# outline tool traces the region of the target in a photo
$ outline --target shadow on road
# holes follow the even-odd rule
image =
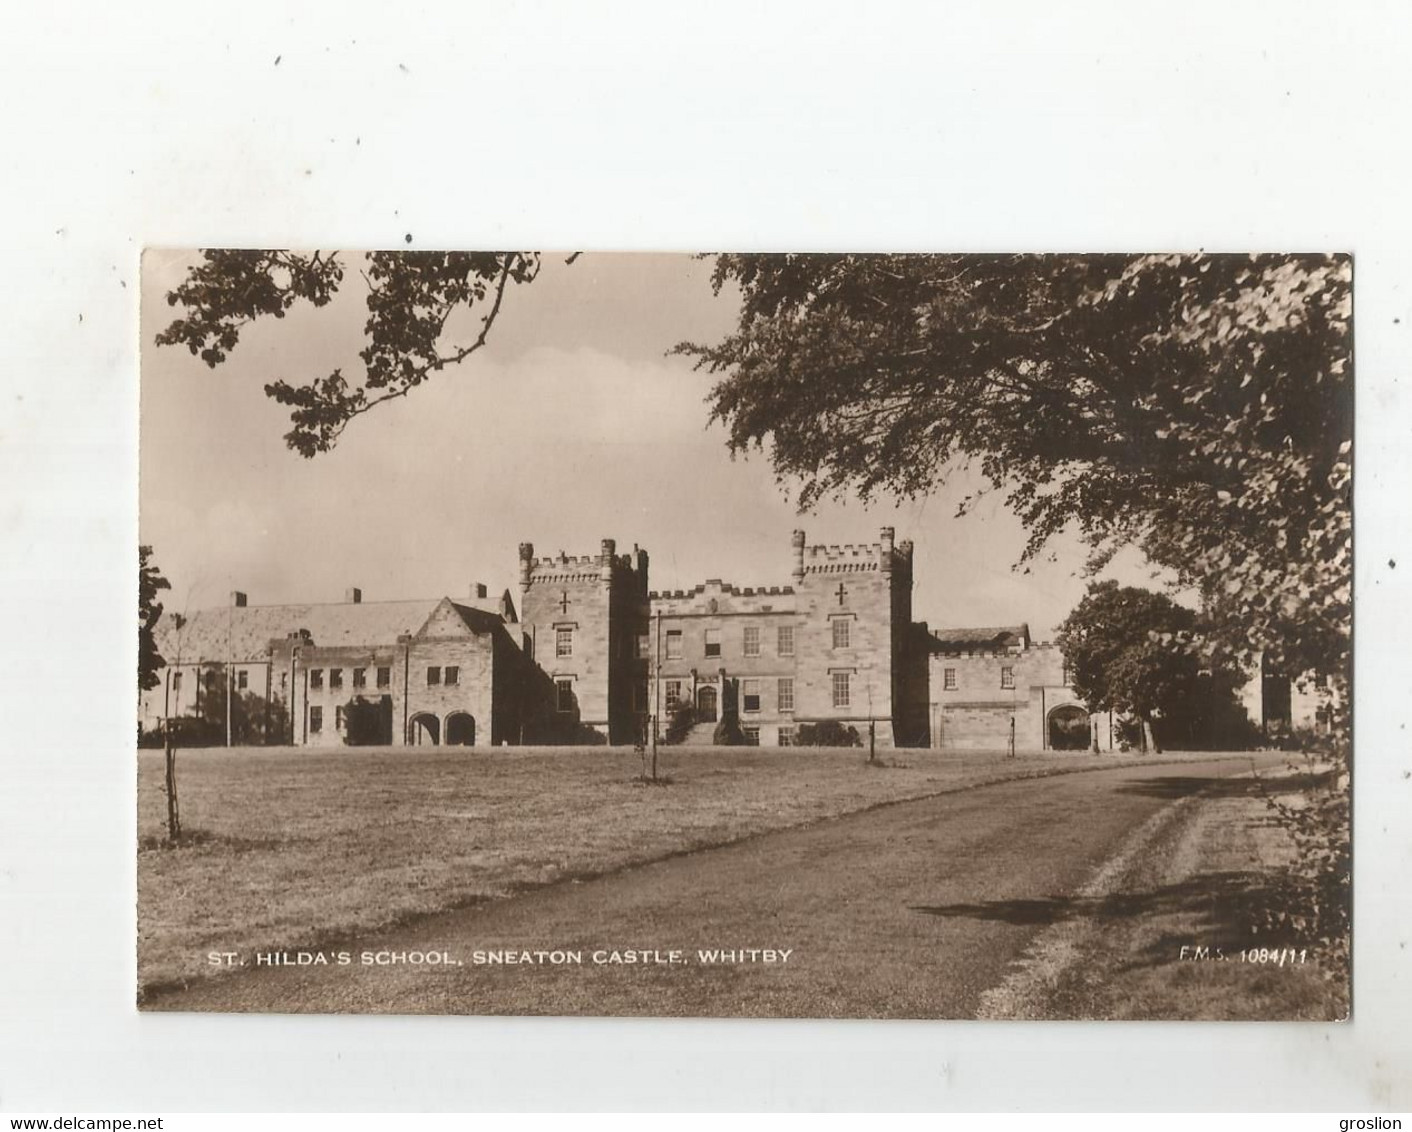
[[[1201,942],[1216,946],[1249,946],[1253,933],[1265,924],[1270,909],[1279,905],[1279,882],[1259,873],[1208,873],[1148,892],[1091,898],[1061,896],[933,906],[912,906],[912,912],[939,917],[1008,923],[1019,926],[1045,926],[1084,918],[1099,924],[1141,917],[1177,914],[1195,917],[1202,934]],[[1170,958],[1168,942],[1164,940],[1155,948],[1164,960]]]
[[[1321,785],[1329,779],[1329,774],[1311,774],[1282,770],[1278,773],[1265,773],[1255,777],[1213,777],[1173,775],[1154,778],[1134,779],[1116,788],[1116,793],[1174,800],[1199,794],[1212,798],[1228,798],[1251,797],[1306,790],[1313,786]]]

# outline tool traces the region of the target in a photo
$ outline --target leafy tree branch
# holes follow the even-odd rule
[[[351,382],[340,369],[298,382],[280,379],[265,384],[266,395],[291,408],[292,429],[284,436],[290,448],[307,457],[332,450],[348,423],[383,403],[404,396],[442,369],[462,362],[485,345],[510,285],[533,282],[541,268],[538,252],[447,252],[365,252],[359,274],[367,285],[363,374]],[[182,345],[214,369],[237,347],[242,329],[264,316],[280,319],[301,302],[323,308],[334,298],[345,278],[345,267],[339,252],[296,253],[254,250],[206,250],[183,282],[167,294],[168,305],[187,311],[156,336],[158,345]],[[466,345],[443,342],[449,317],[463,307],[480,315],[479,333]]]
[[[1094,569],[1131,544],[1201,593],[1232,654],[1262,652],[1289,671],[1346,672],[1351,611],[1351,261],[1320,255],[722,255],[715,257],[714,287],[736,284],[744,296],[737,328],[723,342],[676,347],[719,378],[711,394],[712,417],[726,426],[732,451],[767,450],[780,480],[797,482],[801,509],[832,495],[927,494],[961,466],[976,466],[1027,526],[1026,560],[1071,525],[1089,542]]]

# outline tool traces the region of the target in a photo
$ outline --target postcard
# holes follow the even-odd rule
[[[156,1011],[813,1018],[1333,1020],[1350,1016],[1352,258],[1339,254],[586,254],[400,250],[150,249],[143,255],[137,761],[138,1005]]]

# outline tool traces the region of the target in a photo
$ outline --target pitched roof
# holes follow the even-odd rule
[[[271,639],[281,639],[298,630],[307,628],[316,647],[392,645],[401,634],[415,634],[441,602],[441,598],[398,601],[225,607],[192,612],[180,637],[181,663],[224,660],[247,661],[264,658]],[[164,614],[155,631],[157,646],[166,663],[177,663],[178,637],[172,613]],[[491,615],[467,609],[478,618]]]
[[[1010,626],[963,628],[943,628],[931,630],[930,634],[938,648],[972,649],[987,647],[1002,647],[1021,642],[1028,646],[1030,639],[1028,624]]]
[[[503,615],[493,611],[465,604],[454,600],[452,604],[460,615],[470,631],[477,633],[489,632],[504,626],[506,619]]]

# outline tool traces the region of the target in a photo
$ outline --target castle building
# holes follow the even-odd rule
[[[228,726],[235,742],[337,747],[348,743],[501,743],[516,737],[506,727],[519,716],[525,682],[514,607],[508,593],[491,600],[484,585],[476,585],[465,599],[363,602],[361,590],[352,587],[342,603],[251,606],[243,592],[232,593],[229,607],[199,611],[186,618],[165,614],[155,632],[164,662],[158,686],[141,694],[140,726],[152,732],[168,719],[178,722],[187,736],[224,739]]]
[[[804,531],[792,532],[792,586],[739,587],[714,578],[691,590],[649,593],[650,632],[644,651],[658,658],[652,695],[659,698],[658,718],[666,718],[685,700],[705,727],[727,713],[736,717],[749,742],[788,746],[796,741],[800,724],[830,722],[871,734],[880,747],[919,741],[925,726],[926,703],[909,700],[918,683],[904,679],[909,662],[924,667],[925,655],[911,656],[912,543],[895,543],[893,528],[884,527],[878,543],[807,547]]]
[[[876,543],[808,546],[803,530],[790,537],[789,584],[740,586],[715,578],[687,590],[649,591],[649,555],[639,546],[620,556],[614,539],[602,539],[598,554],[537,557],[530,543],[519,545],[519,598],[474,584],[466,597],[365,603],[356,587],[339,603],[253,606],[238,592],[227,607],[162,618],[155,633],[164,662],[159,685],[140,696],[140,727],[151,734],[168,721],[193,741],[328,746],[379,744],[494,746],[530,744],[629,744],[646,741],[654,718],[662,728],[686,704],[696,720],[690,741],[710,742],[717,723],[729,716],[750,743],[793,746],[805,725],[836,724],[881,747],[912,746],[954,751],[1071,749],[1114,746],[1112,719],[1090,714],[1075,697],[1058,647],[1032,642],[1027,625],[932,630],[912,619],[913,546],[884,526]]]
[[[356,587],[340,603],[255,606],[237,591],[228,607],[162,618],[155,633],[164,662],[159,685],[140,696],[140,725],[152,733],[168,720],[211,741],[327,746],[382,743],[477,745],[640,742],[653,717],[664,721],[689,702],[707,735],[723,716],[735,716],[748,741],[789,746],[803,724],[830,721],[873,735],[879,746],[927,742],[926,657],[911,624],[912,546],[884,527],[877,543],[809,547],[801,530],[791,536],[791,584],[744,588],[714,579],[687,591],[653,592],[648,589],[649,554],[638,547],[620,556],[613,539],[603,539],[597,555],[538,557],[528,542],[519,547],[519,608],[508,591],[493,600],[481,584],[466,597],[365,603]]]

